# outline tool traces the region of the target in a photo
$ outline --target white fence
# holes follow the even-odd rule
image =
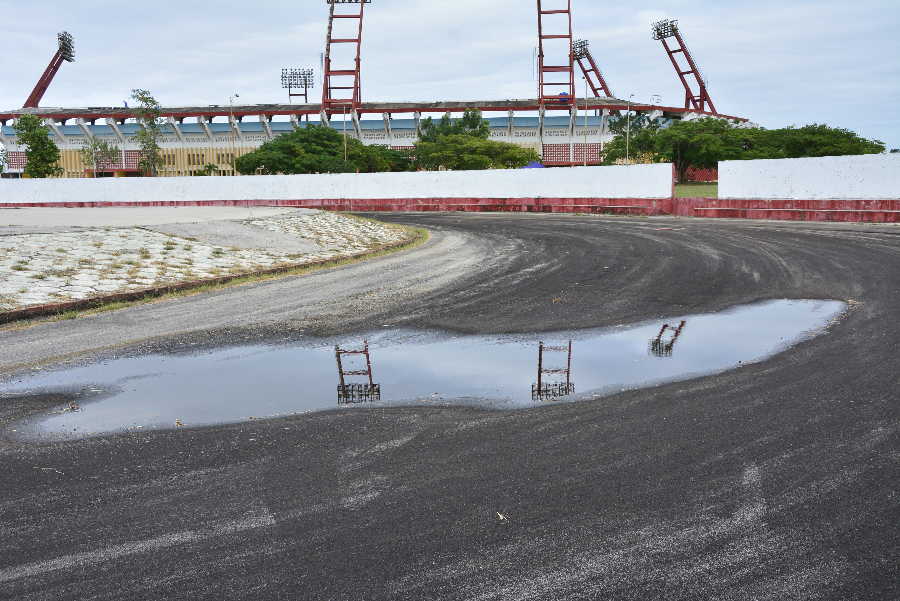
[[[900,155],[871,155],[773,160],[729,161],[719,163],[719,199],[777,199],[824,200],[836,199],[847,200],[891,200],[900,199]]]
[[[0,203],[42,203],[201,201],[359,199],[476,198],[670,198],[672,191],[672,168],[670,164],[477,171],[229,177],[57,179],[34,179],[0,180]]]

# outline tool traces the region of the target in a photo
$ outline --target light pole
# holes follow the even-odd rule
[[[632,99],[634,98],[634,94],[630,94],[628,102],[627,118],[626,133],[626,164],[630,164],[630,137],[631,107]]]
[[[229,97],[229,127],[231,131],[231,147],[232,151],[231,158],[232,175],[236,175],[236,140],[235,127],[236,127],[234,118],[233,103],[235,98],[240,98],[240,94],[236,93]]]
[[[585,87],[585,105],[584,128],[584,143],[583,152],[584,166],[586,167],[588,164],[588,135],[587,131],[588,123],[588,115],[589,111],[588,106],[588,84],[587,77],[584,77]]]
[[[346,128],[347,114],[346,104],[343,109],[343,131],[344,153],[344,161],[346,162],[348,159],[348,149]]]

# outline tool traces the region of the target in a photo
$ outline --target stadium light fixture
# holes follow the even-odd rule
[[[652,23],[653,40],[662,40],[676,36],[679,30],[678,27],[678,19],[663,19]]]
[[[283,88],[287,89],[298,88],[308,88],[313,86],[314,78],[314,72],[312,68],[305,68],[301,69],[293,68],[286,68],[282,70],[281,80]]]
[[[75,58],[74,41],[72,35],[65,31],[58,33],[58,40],[60,57],[67,62],[74,62]]]
[[[578,39],[573,42],[573,52],[575,60],[579,60],[587,57],[589,50],[590,44],[588,40],[582,39]]]
[[[314,70],[311,68],[283,68],[281,77],[282,87],[288,90],[289,98],[304,96],[304,101],[308,103],[308,90],[314,86]],[[294,93],[294,89],[302,90],[302,92]]]

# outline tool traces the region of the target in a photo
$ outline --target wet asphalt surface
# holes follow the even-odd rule
[[[825,333],[765,362],[716,375],[581,403],[510,412],[448,407],[337,411],[216,427],[133,433],[46,445],[0,440],[0,599],[347,599],[898,599],[898,499],[897,494],[900,367],[900,227],[564,216],[408,214],[381,218],[430,228],[435,235],[425,247],[354,266],[21,330],[0,331],[0,373],[11,374],[28,366],[158,351],[179,352],[246,341],[283,341],[308,333],[350,333],[384,325],[483,333],[546,331],[620,324],[777,298],[850,300],[851,310]],[[0,427],[68,400],[61,396],[0,400]]]

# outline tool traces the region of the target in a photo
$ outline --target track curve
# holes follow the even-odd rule
[[[0,370],[79,357],[289,337],[292,332],[346,332],[385,324],[484,333],[593,327],[709,310],[770,298],[826,298],[852,301],[852,309],[825,333],[767,361],[719,375],[621,394],[592,402],[505,413],[459,408],[335,412],[203,429],[143,433],[42,446],[0,443],[0,599],[575,599],[896,599],[896,502],[900,313],[900,227],[532,215],[407,214],[378,217],[430,228],[435,238],[423,249],[311,276],[270,282],[24,330],[0,332]],[[0,402],[3,423],[53,400]]]

